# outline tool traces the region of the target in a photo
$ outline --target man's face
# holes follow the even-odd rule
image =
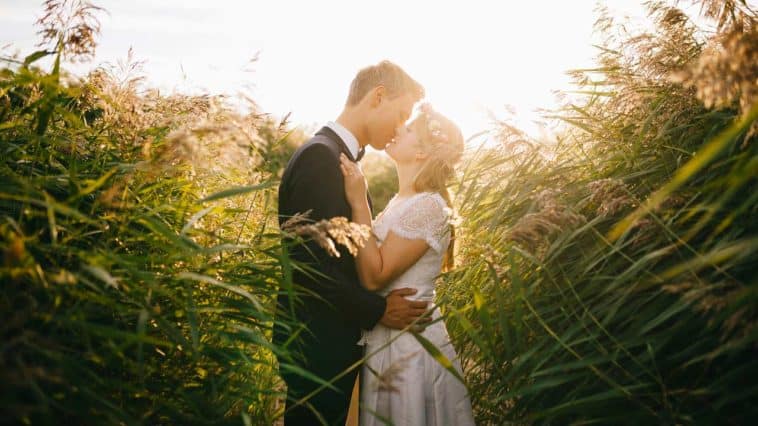
[[[403,125],[410,117],[416,100],[411,94],[407,94],[396,97],[384,97],[374,109],[369,120],[369,144],[374,148],[378,150],[383,150],[387,144],[391,142],[395,135],[396,130]]]

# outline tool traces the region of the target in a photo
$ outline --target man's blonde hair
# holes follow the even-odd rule
[[[384,60],[377,64],[366,67],[360,70],[352,81],[346,105],[351,106],[355,105],[363,99],[369,91],[379,86],[384,86],[389,96],[393,98],[406,94],[412,95],[416,101],[424,98],[424,88],[407,74],[402,68],[388,60]]]

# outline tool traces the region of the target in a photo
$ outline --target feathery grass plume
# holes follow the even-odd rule
[[[758,30],[753,24],[745,28],[740,25],[726,33],[709,40],[708,45],[698,57],[683,70],[672,72],[671,77],[672,81],[695,89],[697,98],[702,101],[706,108],[729,108],[736,102],[742,114],[747,114],[751,107],[758,102]],[[754,125],[745,137],[745,142],[758,130],[758,126]]]
[[[646,244],[655,240],[655,232],[660,230],[654,220],[647,218],[641,218],[634,223],[630,228],[630,234],[629,241],[632,247],[644,248]]]
[[[312,209],[310,209],[305,212],[301,213],[297,213],[282,223],[281,228],[283,232],[290,233],[295,233],[296,227],[300,225],[305,224],[309,221],[310,214],[312,213]]]
[[[490,119],[494,126],[497,130],[494,136],[504,150],[509,153],[518,154],[537,148],[530,140],[529,136],[515,125],[514,122],[516,111],[514,107],[509,105],[505,107],[507,114],[505,118],[496,118],[494,114],[490,114]]]
[[[371,373],[375,375],[376,379],[376,387],[379,391],[394,392],[398,392],[399,388],[395,384],[403,380],[403,375],[409,367],[409,361],[413,358],[420,355],[422,351],[418,350],[419,351],[414,351],[393,360],[392,362],[385,370],[378,372],[371,370]]]
[[[680,294],[684,300],[691,303],[696,302],[695,306],[697,310],[704,312],[711,310],[721,310],[727,306],[727,302],[724,297],[718,297],[710,293],[720,290],[715,286],[710,286],[703,283],[683,282],[681,283],[665,285],[661,287],[664,291],[676,294]]]
[[[76,61],[87,61],[93,58],[97,44],[97,37],[100,33],[100,23],[96,13],[105,11],[101,7],[95,6],[91,2],[82,0],[45,0],[43,4],[44,12],[43,16],[37,20],[37,25],[41,27],[38,33],[43,39],[37,46],[43,47],[47,46],[50,51],[62,53],[64,59]]]
[[[613,216],[622,211],[637,204],[630,196],[630,191],[623,182],[616,179],[609,178],[605,178],[590,182],[587,186],[590,192],[589,202],[597,207],[597,214],[600,216]]]
[[[328,252],[330,256],[337,257],[341,256],[336,247],[335,242],[346,247],[352,256],[356,256],[358,252],[359,248],[363,247],[371,234],[371,228],[367,226],[351,222],[344,217],[336,217],[326,220],[326,219],[313,223],[303,223],[307,218],[308,212],[302,214],[298,214],[287,220],[282,226],[283,231],[291,234],[310,238],[314,241],[321,247]]]
[[[559,200],[560,193],[552,189],[543,189],[534,198],[536,212],[528,213],[519,219],[509,231],[507,238],[533,250],[543,245],[551,235],[581,223],[586,219],[580,214],[574,212]]]
[[[756,16],[756,11],[744,0],[690,0],[690,3],[700,5],[700,14],[705,17],[716,23],[716,28],[719,33],[728,33],[731,28],[747,28],[755,24]]]
[[[726,342],[735,338],[735,332],[738,338],[743,338],[755,331],[758,324],[754,307],[746,306],[736,309],[728,309],[734,306],[736,301],[740,301],[742,292],[749,291],[747,287],[738,281],[729,280],[714,284],[699,281],[686,281],[678,283],[665,285],[661,287],[664,291],[678,295],[686,302],[692,305],[694,310],[710,318],[709,325],[714,326],[719,326],[722,333],[722,340]],[[726,312],[727,317],[720,325],[713,319],[717,315],[722,315]]]

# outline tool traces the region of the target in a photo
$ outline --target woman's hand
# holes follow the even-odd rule
[[[340,167],[344,177],[344,184],[346,197],[349,204],[353,207],[366,203],[367,191],[367,184],[366,179],[357,163],[350,161],[344,153],[340,153]]]

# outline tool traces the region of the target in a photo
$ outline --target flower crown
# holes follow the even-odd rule
[[[448,141],[447,135],[442,132],[442,128],[441,124],[438,120],[433,117],[433,110],[431,104],[426,102],[419,106],[419,110],[425,117],[427,124],[427,128],[432,137],[436,138],[439,140],[446,142]]]

